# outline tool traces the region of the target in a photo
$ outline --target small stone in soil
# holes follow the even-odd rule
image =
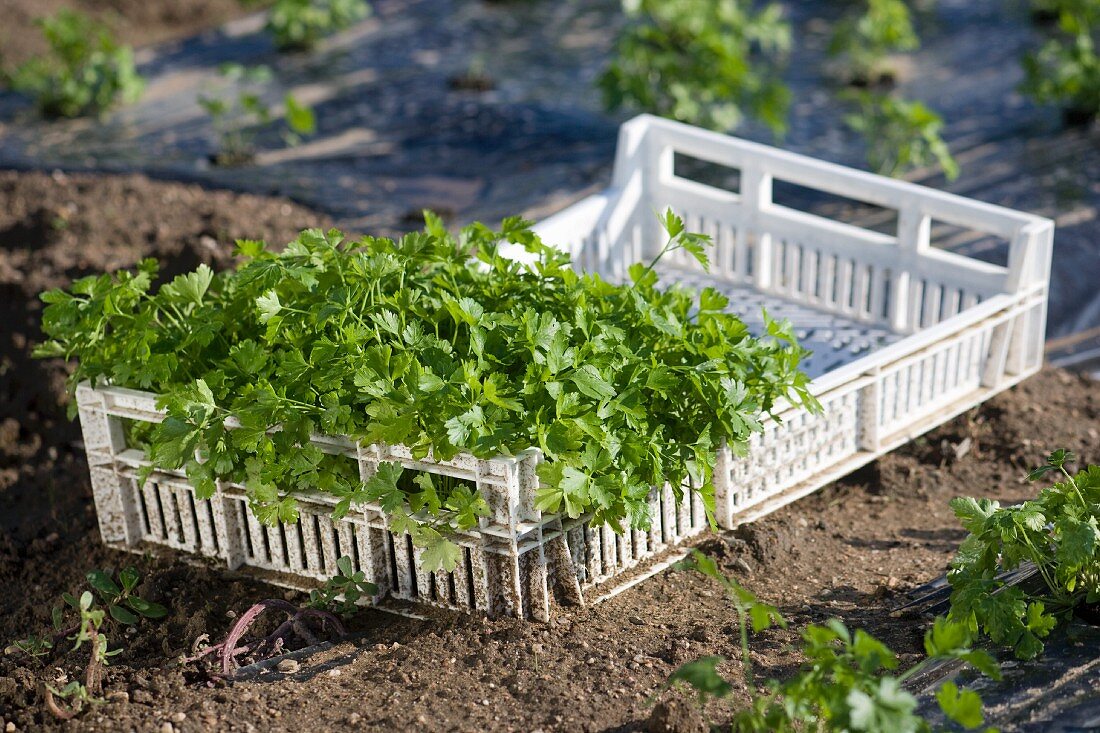
[[[279,672],[287,674],[297,672],[301,664],[293,659],[283,659],[277,663],[276,668]]]
[[[170,715],[172,722],[177,723],[182,723],[187,717],[186,713],[182,712],[177,712]]]

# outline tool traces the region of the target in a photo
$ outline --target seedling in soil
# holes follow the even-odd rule
[[[120,572],[118,584],[108,573],[96,570],[87,574],[88,582],[97,593],[113,619],[127,625],[137,624],[141,618],[156,619],[165,617],[168,612],[164,606],[142,599],[134,593],[140,578],[135,569],[130,567]]]
[[[273,657],[282,653],[289,642],[296,638],[308,645],[316,645],[320,640],[317,634],[329,633],[337,638],[346,637],[346,630],[339,618],[329,611],[307,606],[300,607],[281,599],[265,599],[255,604],[242,614],[232,627],[223,641],[200,650],[192,656],[184,659],[182,663],[192,663],[212,654],[217,654],[222,676],[229,677],[239,665],[238,658],[245,655],[256,661]],[[265,636],[246,641],[243,636],[267,610],[282,612],[287,618],[272,632]],[[310,628],[310,622],[317,624],[319,629]]]
[[[18,651],[33,657],[46,656],[51,655],[53,648],[53,643],[50,638],[31,635],[28,638],[14,642],[11,648]]]
[[[919,40],[912,26],[909,8],[904,0],[866,0],[866,7],[862,13],[848,15],[838,23],[828,49],[831,55],[841,58],[846,64],[848,81],[857,86],[871,86],[892,80],[893,72],[886,61],[889,54],[916,50],[919,46]]]
[[[51,713],[63,720],[71,719],[84,710],[88,706],[105,704],[107,701],[90,693],[86,685],[77,680],[72,680],[60,688],[50,685],[46,686],[46,704]],[[66,702],[64,706],[58,705],[58,698]]]
[[[60,688],[47,685],[44,692],[46,706],[57,718],[66,719],[74,717],[89,703],[103,702],[97,696],[101,689],[103,670],[108,664],[109,657],[119,654],[122,649],[108,650],[109,639],[103,627],[110,619],[129,626],[139,623],[141,618],[158,619],[167,615],[167,608],[141,598],[135,592],[141,578],[133,567],[120,572],[117,583],[110,573],[98,570],[88,573],[87,578],[94,591],[84,590],[78,597],[66,592],[61,597],[69,611],[56,606],[51,613],[55,632],[52,638],[32,636],[9,647],[37,658],[51,657],[64,646],[66,640],[73,642],[70,651],[77,651],[88,646],[89,659],[84,669],[83,681],[72,680]],[[76,614],[76,620],[67,624],[67,617]],[[102,600],[102,606],[96,603],[96,594]],[[64,700],[66,704],[59,704],[58,699]]]
[[[371,10],[370,5],[364,0],[274,0],[266,27],[273,36],[276,46],[282,51],[303,51],[312,49],[322,38],[344,29],[369,15]]]
[[[273,78],[270,68],[265,66],[246,67],[239,64],[226,64],[221,67],[221,75],[227,86],[217,93],[199,95],[198,103],[210,116],[219,140],[219,150],[213,157],[213,162],[225,166],[246,165],[256,157],[255,138],[260,128],[271,123],[273,119],[271,107],[263,100],[262,90]],[[299,102],[291,93],[284,96],[286,129],[283,133],[283,141],[289,145],[297,145],[303,136],[311,135],[317,127],[313,109]]]
[[[608,109],[633,108],[720,131],[733,130],[748,116],[762,121],[778,135],[786,129],[790,92],[778,75],[790,46],[791,31],[778,4],[769,4],[757,11],[749,0],[636,0],[623,3],[629,20],[618,38],[612,62],[599,81]]]
[[[360,599],[377,595],[378,589],[376,585],[366,580],[365,574],[361,571],[354,571],[351,558],[343,555],[337,561],[338,574],[326,581],[322,588],[310,592],[309,606],[320,609],[326,609],[342,616],[352,615],[358,608],[357,603]]]
[[[931,731],[930,724],[916,714],[917,701],[902,685],[936,661],[958,659],[999,680],[1000,670],[988,653],[971,648],[971,637],[966,625],[938,618],[925,636],[926,659],[903,673],[894,676],[898,663],[894,652],[862,630],[851,631],[837,619],[805,628],[802,651],[808,662],[788,681],[766,680],[764,694],[760,694],[751,676],[747,636],[748,620],[757,631],[782,622],[775,608],[760,603],[734,580],[721,573],[714,560],[695,550],[691,559],[680,563],[679,567],[698,571],[722,584],[733,601],[741,628],[743,669],[751,701],[750,707],[735,714],[731,729],[740,733],[814,731],[864,731],[868,733],[897,733],[901,731]],[[669,685],[684,684],[695,690],[701,702],[731,696],[734,686],[717,671],[724,658],[710,655],[679,667],[669,678]],[[952,682],[946,682],[935,693],[943,714],[969,731],[985,724],[980,696],[971,690],[961,690]]]
[[[49,117],[73,117],[101,113],[117,103],[134,102],[144,89],[144,81],[136,71],[132,49],[117,43],[105,26],[76,11],[65,9],[39,22],[50,49],[49,54],[31,58],[12,72],[11,82],[14,89],[32,96],[41,112]]]
[[[744,588],[733,578],[722,573],[713,559],[697,550],[693,550],[691,556],[677,563],[674,567],[679,570],[694,570],[719,583],[724,589],[733,605],[738,624],[741,649],[741,661],[745,679],[750,689],[755,687],[751,664],[751,657],[749,647],[749,626],[756,634],[775,625],[786,629],[786,621],[775,607],[760,602],[754,594]],[[687,677],[692,675],[691,669],[680,668],[669,680],[691,682]],[[718,690],[711,690],[706,694],[714,694]]]
[[[864,138],[867,149],[867,160],[870,167],[878,173],[893,176],[899,176],[913,169],[938,164],[949,181],[958,177],[959,168],[941,135],[943,119],[919,101],[907,101],[884,94],[861,90],[845,93],[844,98],[856,105],[857,111],[844,117],[846,124]]]
[[[479,55],[472,58],[465,72],[448,77],[448,85],[451,89],[464,91],[485,92],[493,90],[496,84],[493,78],[487,71],[484,58]]]
[[[957,552],[947,576],[952,587],[950,617],[988,635],[994,642],[1012,647],[1020,659],[1034,658],[1044,650],[1042,639],[1083,605],[1100,603],[1100,466],[1091,465],[1073,475],[1065,468],[1077,459],[1067,450],[1052,452],[1044,465],[1031,472],[1027,478],[1033,481],[1052,475],[1061,480],[1040,492],[1038,497],[1017,506],[1001,507],[997,501],[960,497],[950,503],[969,535]],[[1002,576],[1026,563],[1032,564],[1041,583],[1039,591],[1032,591],[1026,583],[1006,586]]]

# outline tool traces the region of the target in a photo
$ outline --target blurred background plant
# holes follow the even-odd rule
[[[1057,25],[1052,31],[1052,36],[1036,51],[1026,54],[1022,60],[1025,77],[1020,89],[1037,102],[1055,104],[1062,108],[1064,120],[1069,124],[1085,124],[1092,121],[1100,111],[1100,59],[1096,55],[1095,34],[1100,24],[1100,0],[1036,0],[1033,9],[1040,13],[1057,14]]]
[[[750,0],[623,0],[628,19],[615,44],[614,58],[598,82],[608,108],[642,110],[720,131],[735,130],[746,117],[758,119],[779,136],[786,130],[790,93],[779,74],[791,44],[791,29],[778,4],[769,4],[756,11]]]
[[[776,3],[756,9],[751,0],[623,0],[627,21],[616,42],[611,63],[598,81],[608,108],[645,111],[723,132],[735,131],[748,118],[764,123],[778,138],[786,131],[791,94],[781,75],[792,40],[792,29]],[[943,119],[920,102],[897,99],[884,93],[842,93],[839,97],[854,108],[845,118],[846,124],[865,138],[868,165],[877,172],[897,176],[934,164],[940,164],[949,180],[958,176],[958,167],[942,137]],[[864,0],[834,26],[828,51],[841,63],[844,82],[861,87],[879,87],[893,82],[895,75],[889,55],[918,49],[919,41],[905,0]]]
[[[263,100],[262,89],[274,78],[271,69],[266,66],[247,67],[240,64],[224,64],[220,70],[223,85],[213,93],[200,95],[197,102],[209,115],[218,138],[218,152],[212,157],[215,164],[226,166],[244,165],[253,161],[256,154],[255,139],[259,129],[273,121],[272,108]],[[297,145],[303,136],[312,135],[317,125],[312,108],[299,102],[293,95],[288,93],[284,98],[286,129],[282,132],[284,141],[289,145]]]
[[[920,43],[912,24],[909,8],[904,0],[865,0],[861,10],[852,10],[836,24],[828,49],[829,54],[841,60],[844,65],[844,82],[859,86],[872,86],[893,81],[896,72],[889,64],[889,54],[913,51],[919,48]]]
[[[132,49],[116,42],[106,26],[77,11],[62,9],[54,15],[40,20],[39,24],[49,47],[49,53],[28,59],[11,73],[10,83],[13,89],[31,96],[42,114],[49,117],[76,117],[101,113],[117,103],[130,103],[139,98],[144,88],[144,81],[137,72]]]
[[[851,90],[843,95],[844,99],[854,105],[855,111],[845,116],[845,123],[864,138],[868,165],[876,172],[887,175],[898,176],[914,169],[939,164],[948,180],[954,180],[959,175],[959,168],[942,136],[943,122],[941,117],[919,101],[907,101],[887,94],[863,90]]]
[[[309,51],[323,38],[346,28],[369,15],[371,10],[366,0],[275,0],[270,10],[266,27],[273,37],[278,49],[284,51]]]

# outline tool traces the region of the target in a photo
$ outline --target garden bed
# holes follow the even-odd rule
[[[78,427],[64,417],[63,371],[56,365],[29,362],[29,342],[37,338],[38,305],[32,294],[83,273],[121,265],[145,253],[170,259],[175,273],[209,257],[225,263],[225,241],[245,233],[283,240],[320,217],[286,203],[130,178],[72,176],[61,183],[41,174],[3,174],[0,178],[0,266],[7,331],[2,343],[0,457],[0,579],[13,591],[0,600],[0,637],[7,643],[44,625],[61,592],[76,589],[89,569],[135,563],[147,579],[147,596],[170,607],[168,620],[144,626],[112,668],[105,690],[129,697],[92,712],[65,729],[89,727],[200,730],[220,722],[241,729],[345,728],[353,719],[368,727],[413,729],[560,730],[644,729],[653,708],[646,702],[677,665],[706,654],[737,655],[726,598],[701,576],[668,572],[612,599],[543,626],[451,614],[423,622],[367,610],[352,623],[357,640],[335,646],[288,677],[277,673],[224,690],[170,663],[204,632],[217,639],[253,601],[285,593],[217,567],[192,567],[169,558],[142,558],[106,549],[99,540]],[[1084,462],[1100,459],[1093,451],[1100,436],[1100,390],[1090,380],[1050,369],[861,471],[731,536],[703,537],[704,548],[766,601],[778,605],[795,627],[832,616],[868,630],[914,661],[919,656],[921,623],[889,616],[908,590],[941,574],[963,533],[946,502],[959,493],[977,493],[1011,503],[1032,495],[1034,489],[1020,478],[1054,446],[1076,447]],[[22,658],[0,657],[0,715],[22,730],[57,726],[32,691],[42,672]],[[784,647],[796,633],[776,631],[753,644],[760,674],[783,676],[800,661]],[[42,228],[40,210],[67,213],[68,228]]]
[[[169,606],[169,618],[128,630],[112,624],[111,641],[123,647],[104,680],[109,703],[63,725],[45,709],[41,685],[78,660],[61,652],[46,665],[9,652],[0,657],[0,727],[10,729],[286,729],[621,730],[654,729],[702,730],[690,702],[651,707],[670,671],[708,653],[737,658],[736,626],[726,599],[704,579],[669,571],[616,597],[537,626],[416,608],[429,617],[398,619],[370,609],[351,620],[351,637],[229,688],[207,668],[175,661],[219,637],[257,600],[292,608],[308,599],[214,565],[117,553],[99,544],[81,438],[63,414],[62,367],[29,361],[41,308],[32,296],[43,287],[68,284],[74,274],[125,267],[147,252],[166,260],[169,275],[204,261],[226,264],[227,242],[236,234],[287,241],[282,228],[318,223],[319,217],[285,203],[128,178],[9,175],[0,191],[0,312],[7,316],[0,352],[0,577],[12,590],[0,604],[0,642],[48,629],[49,610],[63,591],[77,591],[87,570],[138,565],[141,597]],[[205,125],[194,125],[191,90],[224,58],[274,58],[257,22],[156,49],[138,55],[155,81],[148,103],[122,113],[123,124],[40,127],[22,115],[22,101],[0,94],[6,126],[0,157],[12,165],[146,171],[247,190],[283,192],[325,206],[352,228],[404,227],[424,202],[462,220],[571,196],[603,177],[613,123],[589,106],[590,88],[576,82],[604,60],[609,25],[577,15],[578,25],[528,21],[542,12],[474,2],[456,5],[375,1],[378,17],[338,39],[318,58],[334,79],[301,56],[274,61],[293,87],[321,93],[323,137],[295,151],[264,156],[259,174],[206,167]],[[735,533],[692,541],[792,621],[792,631],[769,631],[753,641],[754,662],[765,676],[785,677],[802,660],[788,647],[805,624],[836,616],[873,633],[903,653],[903,665],[917,661],[925,618],[890,614],[911,590],[939,574],[963,535],[945,501],[960,492],[1014,502],[1035,492],[1018,478],[1049,450],[1064,444],[1090,462],[1100,431],[1095,383],[1049,369],[824,490]],[[1052,335],[1058,336],[1096,316],[1088,304],[1094,198],[1089,184],[1093,131],[1058,129],[1047,111],[1018,103],[1015,56],[1030,34],[1019,8],[1003,13],[993,4],[948,2],[923,20],[929,43],[900,80],[903,88],[944,107],[950,141],[967,171],[957,191],[1058,218],[1060,278],[1050,303]],[[805,37],[792,67],[797,103],[789,146],[846,161],[855,149],[830,123],[838,112],[815,89],[822,41],[818,4],[788,6]],[[880,415],[888,403],[898,407],[892,429],[861,420],[858,445],[886,451],[973,404],[970,394],[915,425],[901,385],[922,404],[927,375],[963,359],[959,349],[874,390],[875,374],[861,374],[859,414]],[[815,313],[793,304],[818,357],[806,365],[817,376],[879,352],[897,353],[896,334],[839,314],[810,323]],[[187,13],[202,8],[237,10],[233,0],[188,0],[177,5],[180,16],[161,15],[162,4],[112,0],[124,17],[148,38],[188,31],[208,20]],[[1008,315],[1034,337],[1028,349],[1009,348],[994,388],[1006,388],[1039,368],[1044,303],[1038,298]],[[841,210],[841,220],[889,235],[905,227],[883,224],[874,208],[819,200],[796,192],[790,204],[810,214]],[[1004,265],[1005,244],[933,224],[932,244]],[[993,697],[989,722],[1008,729],[1048,728],[1051,708],[1001,704]],[[774,278],[794,290],[821,265],[798,244],[780,249]],[[808,451],[767,449],[764,472],[741,478],[770,492],[778,465],[789,475],[805,468]],[[515,37],[497,51],[478,85],[454,85],[456,69],[472,79],[481,41],[501,34]],[[1073,676],[1074,655],[1052,639],[1041,667],[1054,687]],[[914,300],[917,320],[944,318],[954,296],[943,286],[943,300]],[[1087,359],[1096,334],[1088,331],[1048,346]],[[799,496],[843,472],[817,473]],[[691,228],[711,223],[706,213],[688,210]],[[758,505],[769,512],[793,496],[778,490],[780,501]],[[663,272],[676,278],[703,277],[680,268]],[[134,155],[133,133],[152,143]],[[357,113],[364,90],[378,102]],[[707,711],[720,725],[729,706]],[[873,279],[862,290],[877,304]],[[171,72],[183,63],[191,81]],[[733,708],[747,699],[738,687]],[[554,51],[570,58],[560,69]],[[100,0],[74,3],[95,10]]]

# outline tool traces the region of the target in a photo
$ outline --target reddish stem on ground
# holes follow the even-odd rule
[[[308,619],[318,619],[323,630],[330,625],[338,638],[347,634],[344,626],[336,616],[329,612],[311,608],[300,608],[286,601],[278,599],[265,599],[252,606],[233,625],[224,641],[206,649],[185,661],[192,661],[216,650],[220,653],[223,674],[229,676],[236,666],[235,658],[244,652],[257,650],[268,644],[274,647],[281,642],[285,642],[291,632],[311,645],[318,641],[306,625]],[[268,609],[284,612],[288,618],[273,633],[258,641],[238,647],[237,645],[251,625]]]

